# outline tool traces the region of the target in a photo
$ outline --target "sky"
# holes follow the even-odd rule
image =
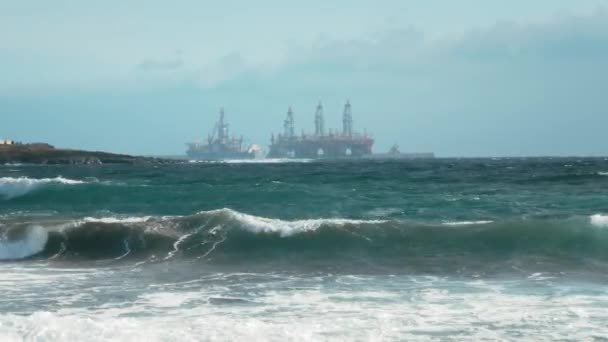
[[[0,137],[29,142],[47,142],[59,147],[154,155],[184,154],[186,142],[204,139],[211,130],[223,106],[233,134],[244,135],[247,142],[268,146],[271,133],[280,133],[288,106],[293,106],[297,132],[314,130],[314,109],[319,100],[324,104],[326,126],[340,129],[342,108],[347,99],[352,103],[355,130],[371,133],[377,141],[373,151],[385,152],[396,142],[403,152],[432,152],[445,157],[569,155],[608,155],[606,132],[608,125],[608,0],[459,0],[388,0],[280,1],[134,0],[78,1],[0,0]]]

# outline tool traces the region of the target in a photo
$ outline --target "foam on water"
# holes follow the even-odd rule
[[[590,217],[590,220],[591,224],[595,226],[604,228],[604,227],[608,228],[608,215],[599,214],[595,214]]]
[[[460,226],[477,225],[481,225],[490,224],[494,222],[495,221],[487,220],[480,220],[476,221],[456,221],[444,222],[443,225],[452,226]]]
[[[388,222],[381,220],[357,220],[337,218],[327,219],[314,219],[287,221],[278,219],[274,219],[256,216],[243,213],[231,209],[225,208],[223,209],[201,212],[200,215],[212,215],[223,216],[231,220],[237,221],[242,228],[255,233],[278,233],[281,237],[286,237],[305,232],[315,231],[324,225],[341,226],[367,224],[378,224]]]
[[[24,235],[16,240],[4,239],[0,239],[0,261],[5,260],[13,260],[22,259],[34,255],[43,251],[48,239],[48,234],[47,230],[39,226],[28,227]]]
[[[120,223],[124,224],[135,223],[144,223],[152,219],[152,216],[136,217],[117,217],[112,216],[108,217],[98,217],[100,218],[92,217],[87,217],[83,219],[83,222],[88,223],[106,223],[111,224]]]
[[[308,163],[313,161],[313,159],[299,159],[277,158],[266,158],[262,159],[238,159],[216,160],[189,160],[189,163],[209,163],[214,164],[218,163],[223,164],[269,164],[292,163]]]
[[[608,172],[598,172],[598,175],[603,176],[608,176]]]
[[[242,340],[265,341],[372,340],[516,340],[520,339],[543,340],[591,340],[608,335],[606,306],[608,302],[608,294],[600,285],[592,294],[568,290],[552,283],[526,280],[509,284],[498,281],[463,281],[447,279],[426,279],[422,277],[375,277],[352,284],[345,278],[337,286],[333,277],[282,277],[278,279],[264,278],[254,281],[252,277],[235,275],[231,279],[239,282],[237,286],[227,282],[217,287],[205,282],[175,285],[170,288],[152,289],[142,284],[140,291],[146,292],[134,298],[116,302],[100,302],[91,306],[90,299],[96,296],[112,295],[117,288],[83,288],[79,293],[54,291],[54,295],[74,304],[60,310],[38,310],[24,314],[0,313],[0,340],[5,341],[100,341],[113,340],[153,341]],[[521,293],[521,288],[539,288],[544,292]],[[75,283],[62,278],[56,280],[69,287]],[[40,291],[34,295],[45,299],[47,292]],[[78,300],[82,300],[88,307],[78,307]]]
[[[47,178],[37,179],[26,177],[4,177],[0,178],[0,196],[4,197],[8,199],[25,195],[26,194],[37,189],[41,186],[51,184],[75,185],[84,184],[85,182],[77,180],[68,179],[60,176],[53,178]]]

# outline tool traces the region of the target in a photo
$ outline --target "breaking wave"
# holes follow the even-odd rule
[[[142,217],[128,217],[124,218],[112,217],[103,217],[99,218],[91,217],[85,217],[82,222],[89,223],[106,223],[111,224],[122,223],[126,224],[133,223],[143,223],[147,221],[152,219],[152,216],[146,216]]]
[[[316,219],[289,221],[260,217],[242,213],[229,209],[220,209],[212,211],[202,212],[198,215],[207,216],[214,216],[221,217],[227,224],[233,224],[251,232],[256,233],[277,234],[282,237],[286,237],[301,233],[312,232],[324,226],[338,228],[346,226],[371,225],[385,223],[388,221],[378,220],[361,220],[339,219]]]
[[[479,225],[483,225],[492,223],[495,221],[487,220],[479,220],[477,221],[455,221],[445,222],[442,224],[449,226],[462,226]]]
[[[43,251],[47,243],[49,234],[47,230],[40,226],[33,226],[31,227],[27,227],[21,230],[6,230],[0,240],[0,261],[22,259],[39,253]]]
[[[594,215],[592,215],[590,219],[592,225],[599,227],[604,227],[608,228],[608,215],[596,214]]]
[[[471,269],[476,265],[497,265],[501,262],[520,262],[527,259],[533,265],[566,264],[576,268],[587,262],[608,264],[608,229],[593,229],[599,227],[608,227],[608,216],[598,214],[585,218],[578,217],[556,220],[524,220],[508,222],[458,222],[452,225],[393,221],[338,219],[282,220],[251,215],[227,209],[200,212],[190,216],[156,217],[110,217],[74,219],[39,226],[5,227],[0,244],[0,260],[28,259],[77,260],[157,262],[175,260],[187,260],[203,262],[210,265],[227,264],[249,267],[264,265],[275,268],[288,267],[305,264],[311,267],[327,267],[340,269],[344,267],[363,268],[368,267],[405,269],[414,267],[450,269],[458,266]]]
[[[272,164],[295,163],[309,163],[315,161],[312,159],[308,159],[300,158],[302,159],[288,158],[265,158],[263,159],[238,159],[216,160],[218,161],[210,160],[189,160],[189,162],[194,164],[198,163],[219,164]]]
[[[23,196],[43,186],[51,184],[70,185],[86,184],[82,181],[69,179],[59,176],[54,178],[48,178],[36,179],[25,177],[20,177],[16,178],[12,177],[4,177],[0,178],[0,197],[7,199]]]

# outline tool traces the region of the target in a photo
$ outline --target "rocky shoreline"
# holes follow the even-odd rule
[[[94,151],[89,151],[66,149],[57,149],[52,146],[44,144],[32,144],[28,145],[18,145],[0,146],[0,164],[29,164],[52,165],[91,165],[114,164],[172,164],[180,162],[176,160],[128,155]]]

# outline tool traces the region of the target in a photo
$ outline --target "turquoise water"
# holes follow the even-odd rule
[[[608,336],[608,196],[608,160],[577,158],[531,158],[527,159],[449,159],[389,162],[270,162],[192,163],[158,166],[0,166],[0,292],[0,339],[4,340],[236,340],[398,340],[593,339]]]

